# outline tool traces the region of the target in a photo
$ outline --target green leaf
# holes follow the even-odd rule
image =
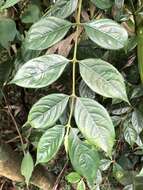
[[[13,6],[22,0],[6,0],[5,4],[0,8],[1,10],[6,9]]]
[[[129,185],[129,184],[133,183],[134,173],[132,171],[126,170],[123,169],[122,166],[117,163],[114,163],[113,166],[113,177],[120,183],[125,186],[125,185]]]
[[[86,190],[86,187],[84,182],[83,179],[81,180],[80,181],[77,186],[77,190]]]
[[[143,178],[143,167],[140,172],[137,176],[142,176]]]
[[[94,99],[96,95],[95,96],[95,92],[91,90],[83,80],[81,80],[79,88],[79,93],[81,97],[89,98]]]
[[[143,128],[143,117],[142,113],[138,110],[136,109],[132,114],[132,121],[133,129],[138,133],[136,134],[140,134],[142,132]]]
[[[110,166],[112,162],[111,160],[106,159],[102,159],[100,165],[100,170],[102,171],[106,171]]]
[[[91,147],[84,143],[80,140],[79,139],[73,131],[72,131],[69,138],[69,154],[71,162],[74,168],[79,174],[83,176],[91,183],[93,183],[96,177],[97,172],[99,165],[99,156],[95,149],[91,149]]]
[[[72,25],[73,24],[65,20],[54,17],[44,17],[33,25],[32,26],[29,31],[26,38],[26,47],[29,49],[37,50],[41,50],[46,49],[50,47],[61,40],[66,34]]]
[[[21,174],[25,177],[25,181],[28,186],[30,179],[31,178],[34,167],[34,165],[32,157],[29,152],[27,152],[24,157],[22,161],[21,168]]]
[[[51,84],[57,80],[60,77],[69,61],[69,60],[60,55],[52,54],[54,55],[46,55],[36,58],[32,59],[23,65],[18,71],[14,78],[11,82],[19,86],[27,88],[40,88],[45,87]]]
[[[128,39],[128,34],[126,30],[120,25],[114,21],[109,19],[101,19],[99,20],[94,20],[84,24],[85,29],[88,36],[91,40],[103,48],[108,49],[115,50],[123,48],[126,44]]]
[[[51,8],[45,15],[48,16],[54,16],[60,18],[66,18],[72,14],[75,10],[77,6],[78,2],[78,0],[57,0]]]
[[[49,161],[57,154],[58,150],[59,150],[64,138],[65,131],[65,127],[61,125],[58,125],[54,126],[54,127],[47,130],[40,139],[39,144],[38,142],[37,155],[37,159],[36,164],[41,163],[45,163]]]
[[[132,125],[131,121],[128,119],[126,119],[126,120],[123,125],[124,125],[124,137],[127,143],[131,145],[132,147],[134,145],[136,141],[138,136],[135,130]]]
[[[49,127],[55,124],[56,120],[57,121],[64,111],[67,105],[69,98],[70,97],[64,94],[51,94],[42,98],[36,103],[34,104],[29,113],[28,117],[28,121],[32,127],[40,129]]]
[[[111,0],[91,0],[97,7],[104,10],[104,9],[108,9],[111,8],[112,4]]]
[[[81,177],[78,173],[74,172],[72,172],[66,176],[66,180],[70,183],[73,184],[74,183],[78,183],[80,181]]]
[[[100,185],[102,182],[102,175],[100,170],[98,169],[95,182],[96,185]]]
[[[125,174],[125,171],[124,170],[119,164],[115,163],[114,162],[113,169],[113,175],[118,182],[122,182],[120,181],[124,178]]]
[[[126,188],[125,186],[123,190],[134,190],[133,187],[132,183],[131,185],[127,185]]]
[[[128,102],[124,81],[123,77],[122,76],[118,71],[117,69],[107,62],[104,61],[100,59],[86,59],[79,62],[80,66],[80,72],[83,79],[90,88],[97,93],[103,96],[112,98],[116,98],[121,99],[127,102]]]
[[[113,124],[111,119],[108,113],[104,107],[97,102],[93,100],[86,98],[77,98],[75,108],[75,119],[78,127],[86,139],[91,143],[102,149],[106,152],[111,156],[112,148],[114,144],[115,137],[115,133]]]
[[[40,16],[40,10],[38,6],[34,4],[29,4],[29,5],[22,15],[21,17],[21,21],[24,23],[33,23],[39,20]]]
[[[17,33],[16,25],[14,21],[12,19],[6,18],[1,18],[0,21],[0,43],[4,48],[8,48],[9,44],[9,43],[13,41]],[[8,32],[9,31],[11,32]]]

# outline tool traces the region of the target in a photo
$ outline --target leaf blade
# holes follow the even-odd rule
[[[1,10],[6,9],[15,5],[16,4],[22,0],[7,0],[3,6],[1,7],[0,8]]]
[[[34,165],[32,157],[28,151],[24,156],[24,157],[21,164],[21,174],[25,177],[25,181],[28,186],[30,179],[32,175],[32,173],[34,169]]]
[[[112,123],[111,119],[104,107],[102,106],[97,102],[93,100],[86,98],[77,98],[75,106],[75,112],[74,114],[77,125],[80,130],[85,138],[92,144],[95,145],[103,150],[108,153],[109,156],[111,156],[111,154],[112,148],[114,144],[115,134],[114,127]]]
[[[57,0],[53,6],[51,8],[45,15],[48,16],[54,16],[58,18],[66,18],[72,14],[75,10],[77,6],[78,2],[78,0]]]
[[[112,98],[116,98],[121,99],[127,102],[128,102],[128,100],[125,87],[124,80],[122,76],[115,67],[114,67],[110,64],[100,59],[86,59],[79,62],[80,68],[80,73],[83,79],[90,88],[94,91],[103,96]]]
[[[74,168],[79,174],[83,176],[92,184],[95,179],[99,164],[99,157],[97,152],[89,147],[89,146],[78,139],[78,137],[72,131],[69,137],[69,156],[72,164]]]
[[[57,121],[64,111],[67,105],[69,98],[69,96],[64,94],[51,94],[42,98],[36,103],[34,104],[29,113],[28,117],[28,121],[32,127],[41,129],[43,128],[47,128],[55,124],[56,120]]]
[[[50,47],[61,40],[66,34],[72,25],[71,23],[65,20],[54,17],[44,17],[33,25],[32,26],[29,31],[27,35],[25,43],[26,43],[26,47],[29,49],[38,50],[42,50]],[[39,29],[40,27],[40,31]]]
[[[112,4],[113,3],[109,0],[91,0],[97,7],[104,10],[104,9],[108,9],[111,8]]]
[[[84,27],[89,38],[94,42],[103,48],[108,49],[115,50],[123,48],[127,42],[128,36],[127,31],[121,26],[114,21],[110,19],[99,19],[101,20],[94,21],[94,20],[90,22],[84,24]]]
[[[49,161],[55,156],[59,149],[63,141],[64,136],[65,132],[65,127],[61,125],[57,125],[52,128],[48,129],[43,135],[40,140],[38,144],[37,153],[37,159],[36,164],[41,163],[45,163]]]
[[[26,63],[19,69],[14,78],[10,83],[12,84],[13,83],[19,86],[27,88],[42,88],[47,86],[51,84],[57,80],[60,77],[69,61],[69,60],[60,55],[52,54],[54,55],[47,55],[41,56],[37,58],[32,59]]]

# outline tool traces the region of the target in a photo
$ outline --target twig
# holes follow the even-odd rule
[[[68,164],[68,160],[67,160],[62,170],[58,176],[54,185],[53,189],[51,190],[57,190],[57,188],[58,186],[63,173],[66,168]]]
[[[12,113],[11,107],[8,102],[6,97],[3,91],[2,92],[2,93],[5,103],[7,106],[9,114],[12,120],[18,134],[20,139],[23,153],[25,156],[24,143],[24,142],[21,134],[19,128],[15,119]]]

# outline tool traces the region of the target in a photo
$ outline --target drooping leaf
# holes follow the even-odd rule
[[[84,182],[83,179],[81,180],[80,181],[77,186],[77,190],[86,190],[86,187]]]
[[[49,161],[55,156],[59,149],[63,141],[64,136],[65,132],[65,127],[61,125],[57,125],[47,130],[40,139],[39,144],[38,142],[37,155],[37,159],[36,164],[41,163],[45,163]]]
[[[25,177],[25,181],[28,186],[30,179],[31,178],[34,167],[34,165],[32,157],[29,152],[27,152],[24,157],[22,161],[21,168],[21,174]]]
[[[74,172],[69,173],[66,177],[66,179],[69,183],[73,184],[74,183],[78,183],[80,181],[81,177],[78,173]]]
[[[53,6],[51,8],[45,15],[48,16],[54,16],[60,18],[66,18],[72,14],[75,10],[77,6],[78,0],[57,0]]]
[[[69,154],[71,162],[74,168],[79,174],[83,176],[91,183],[93,183],[95,179],[99,165],[99,156],[97,152],[89,146],[81,141],[76,135],[73,131],[72,131],[69,138]]]
[[[66,34],[70,28],[72,24],[69,22],[65,20],[54,17],[45,17],[41,19],[33,25],[32,26],[29,31],[26,38],[26,47],[29,49],[38,50],[42,50],[48,48],[61,40]]]
[[[42,98],[36,103],[34,104],[29,113],[28,117],[28,121],[32,127],[40,129],[45,128],[47,128],[55,124],[56,120],[57,121],[64,111],[67,105],[69,98],[70,97],[64,94],[51,94]]]
[[[137,132],[135,133],[140,134],[142,132],[143,128],[143,116],[142,114],[139,110],[135,110],[132,115],[132,121],[133,129]]]
[[[125,119],[127,120],[124,122],[124,137],[127,143],[129,143],[132,147],[134,145],[137,139],[138,135],[136,131],[133,127],[131,121],[129,119]]]
[[[111,8],[112,4],[111,0],[91,0],[97,7],[104,10],[104,9],[108,9]]]
[[[84,24],[85,29],[87,34],[90,39],[103,48],[108,49],[115,50],[123,48],[126,44],[128,39],[128,35],[126,30],[121,26],[114,21],[109,19],[101,19],[94,21],[94,20]]]
[[[91,90],[83,80],[80,82],[79,91],[79,93],[81,97],[89,98],[94,99],[95,97],[95,92]]]
[[[1,10],[6,9],[13,6],[22,0],[6,0],[5,4],[1,7],[0,8]]]
[[[36,58],[32,59],[26,63],[19,69],[14,78],[11,82],[19,86],[27,88],[40,88],[45,87],[51,84],[58,79],[64,70],[69,61],[69,60],[59,55],[54,54],[52,55],[46,55]]]
[[[80,66],[80,72],[83,79],[90,88],[97,93],[103,96],[112,98],[116,98],[121,99],[127,102],[129,102],[128,101],[125,88],[124,80],[122,76],[115,67],[114,67],[110,64],[100,59],[86,59],[79,62]]]
[[[9,43],[13,41],[17,33],[16,25],[14,21],[12,19],[6,18],[1,18],[0,21],[0,43],[4,48],[8,48],[9,44]]]
[[[86,98],[78,98],[76,99],[75,112],[75,119],[78,127],[82,133],[85,138],[91,143],[102,149],[106,152],[111,156],[111,154],[112,148],[114,144],[115,134],[114,127],[111,119],[108,113],[104,107],[97,102],[93,100]]]

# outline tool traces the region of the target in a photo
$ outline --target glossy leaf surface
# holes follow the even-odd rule
[[[101,19],[97,20],[94,20],[84,24],[85,29],[88,36],[91,40],[103,48],[108,49],[115,50],[123,48],[126,45],[128,37],[127,31],[120,25],[114,21],[109,19]]]
[[[94,91],[91,90],[83,80],[81,80],[79,87],[79,93],[81,97],[89,98],[94,99],[96,95]]]
[[[118,71],[117,69],[107,62],[104,61],[100,59],[86,59],[79,62],[80,66],[80,72],[83,79],[90,88],[97,93],[103,96],[112,98],[116,98],[121,99],[128,102],[128,101],[125,88],[124,80],[122,76]]]
[[[124,137],[127,143],[129,143],[132,147],[134,145],[136,141],[138,136],[136,131],[133,127],[131,122],[128,118],[124,123]]]
[[[137,132],[135,133],[140,134],[142,132],[143,128],[143,116],[142,114],[139,110],[135,110],[132,115],[132,121],[133,129]]]
[[[69,98],[70,97],[64,94],[52,94],[47,96],[46,96],[42,98],[36,103],[34,104],[29,113],[28,120],[28,121],[32,127],[42,129],[42,128],[46,128],[51,126],[55,124],[56,120],[57,121],[64,111],[67,105]]]
[[[81,175],[85,177],[88,181],[92,183],[95,179],[99,164],[99,158],[98,154],[95,150],[91,149],[91,147],[79,140],[75,133],[72,132],[72,133],[69,138],[69,154],[71,162],[75,170]]]
[[[0,8],[1,10],[6,9],[13,6],[22,0],[6,0],[5,4],[1,7]]]
[[[26,47],[29,49],[38,50],[42,50],[48,48],[61,40],[66,34],[70,28],[72,24],[69,22],[65,20],[54,17],[44,17],[41,19],[33,25],[32,26],[29,31],[26,38]]]
[[[40,88],[45,87],[51,84],[58,79],[64,70],[69,61],[69,60],[59,55],[54,54],[52,55],[46,55],[36,58],[32,59],[26,63],[19,69],[14,78],[11,82],[19,86],[27,88]]]
[[[107,9],[111,7],[112,5],[112,4],[111,0],[91,0],[98,8],[103,9]]]
[[[60,18],[66,18],[72,14],[75,10],[77,6],[78,0],[57,0],[53,6],[51,8],[46,14],[46,16],[54,16]]]
[[[76,99],[75,112],[75,119],[78,127],[82,133],[85,138],[92,144],[102,149],[110,155],[111,155],[112,148],[114,143],[115,133],[113,124],[111,119],[108,113],[104,107],[97,102],[93,100],[86,98],[78,98]]]
[[[52,128],[48,129],[43,135],[40,140],[38,144],[37,153],[37,160],[36,164],[41,163],[45,163],[49,161],[55,156],[59,149],[63,141],[65,131],[65,127],[61,125],[57,125]]]

